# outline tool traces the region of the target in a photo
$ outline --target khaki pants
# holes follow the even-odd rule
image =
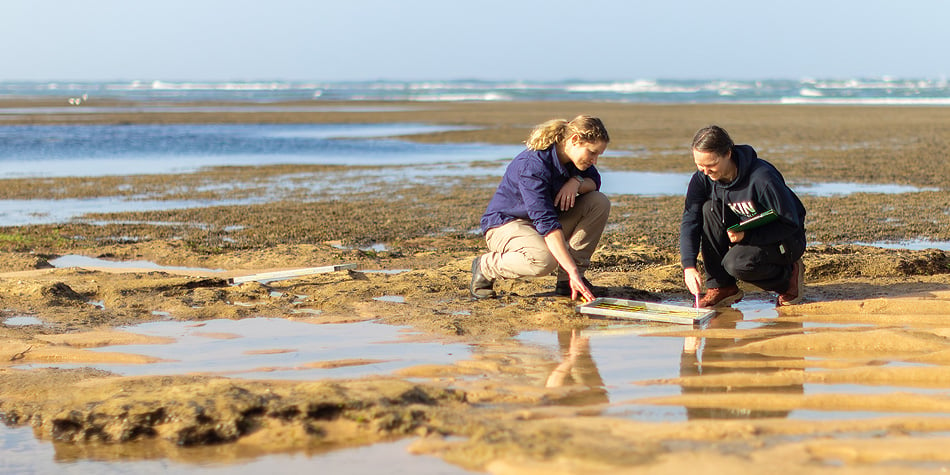
[[[480,261],[482,273],[489,279],[515,279],[525,277],[535,277],[549,275],[560,267],[546,244],[544,239],[533,226],[530,220],[517,219],[499,227],[491,229],[485,234],[489,252],[483,255]],[[610,202],[606,195],[598,191],[593,191],[577,197],[573,209],[559,213],[559,219],[571,256],[582,274],[586,271],[590,264],[590,260],[606,226],[610,208]],[[558,280],[568,280],[566,273],[560,268]]]

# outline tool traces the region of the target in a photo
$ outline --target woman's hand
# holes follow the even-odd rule
[[[554,201],[554,204],[557,209],[561,211],[566,211],[570,209],[574,206],[576,197],[578,194],[581,186],[579,181],[573,178],[566,181],[557,194]]]
[[[684,281],[687,287],[691,294],[696,295],[700,295],[702,288],[702,280],[700,275],[696,268],[690,268],[684,269]]]
[[[584,282],[580,274],[571,274],[569,283],[571,288],[571,300],[577,300],[579,296],[583,302],[588,302],[592,301],[596,298]]]
[[[575,300],[579,297],[586,301],[594,300],[595,297],[591,291],[584,282],[583,277],[576,265],[566,243],[562,229],[557,229],[544,236],[545,243],[559,264],[567,273],[569,277],[569,283],[571,290],[571,299]]]

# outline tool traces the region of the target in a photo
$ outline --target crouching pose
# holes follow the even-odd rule
[[[688,187],[681,224],[680,249],[685,283],[690,292],[698,296],[702,290],[702,280],[697,269],[697,256],[701,251],[705,272],[706,294],[698,301],[701,307],[729,306],[744,297],[736,281],[748,282],[765,290],[777,292],[777,305],[791,305],[800,302],[803,296],[804,268],[801,258],[805,250],[804,207],[798,197],[790,190],[781,174],[773,165],[757,157],[755,150],[750,145],[735,145],[726,131],[717,126],[708,126],[695,133],[691,148],[693,159],[698,170],[692,177]],[[764,224],[741,231],[731,230],[731,226],[770,210],[778,216],[773,220],[761,220]]]
[[[551,120],[535,127],[526,141],[527,149],[517,155],[509,165],[481,220],[489,252],[473,259],[470,293],[474,299],[494,297],[494,280],[544,276],[557,271],[556,294],[591,300],[594,298],[590,283],[584,276],[607,222],[610,206],[609,199],[599,191],[602,179],[595,165],[609,143],[609,135],[600,119],[588,116],[579,116],[571,120]]]

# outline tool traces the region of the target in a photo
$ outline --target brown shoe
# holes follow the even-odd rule
[[[789,285],[787,290],[779,295],[777,301],[777,306],[785,306],[797,304],[802,301],[804,294],[804,275],[805,267],[801,258],[793,264],[791,276],[789,281]]]
[[[740,301],[744,297],[744,293],[737,285],[727,286],[727,287],[707,289],[706,294],[699,300],[699,306],[702,308],[731,306],[731,305]]]

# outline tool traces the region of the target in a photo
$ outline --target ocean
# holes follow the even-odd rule
[[[145,101],[241,101],[264,102],[299,101],[586,101],[644,103],[716,103],[902,105],[950,105],[950,81],[946,78],[932,79],[884,78],[727,80],[723,79],[701,80],[644,79],[608,81],[554,81],[550,82],[462,80],[442,81],[360,81],[338,82],[300,81],[245,81],[223,82],[171,81],[41,82],[0,82],[0,99],[14,97],[65,97],[77,102],[83,98],[93,97]]]

